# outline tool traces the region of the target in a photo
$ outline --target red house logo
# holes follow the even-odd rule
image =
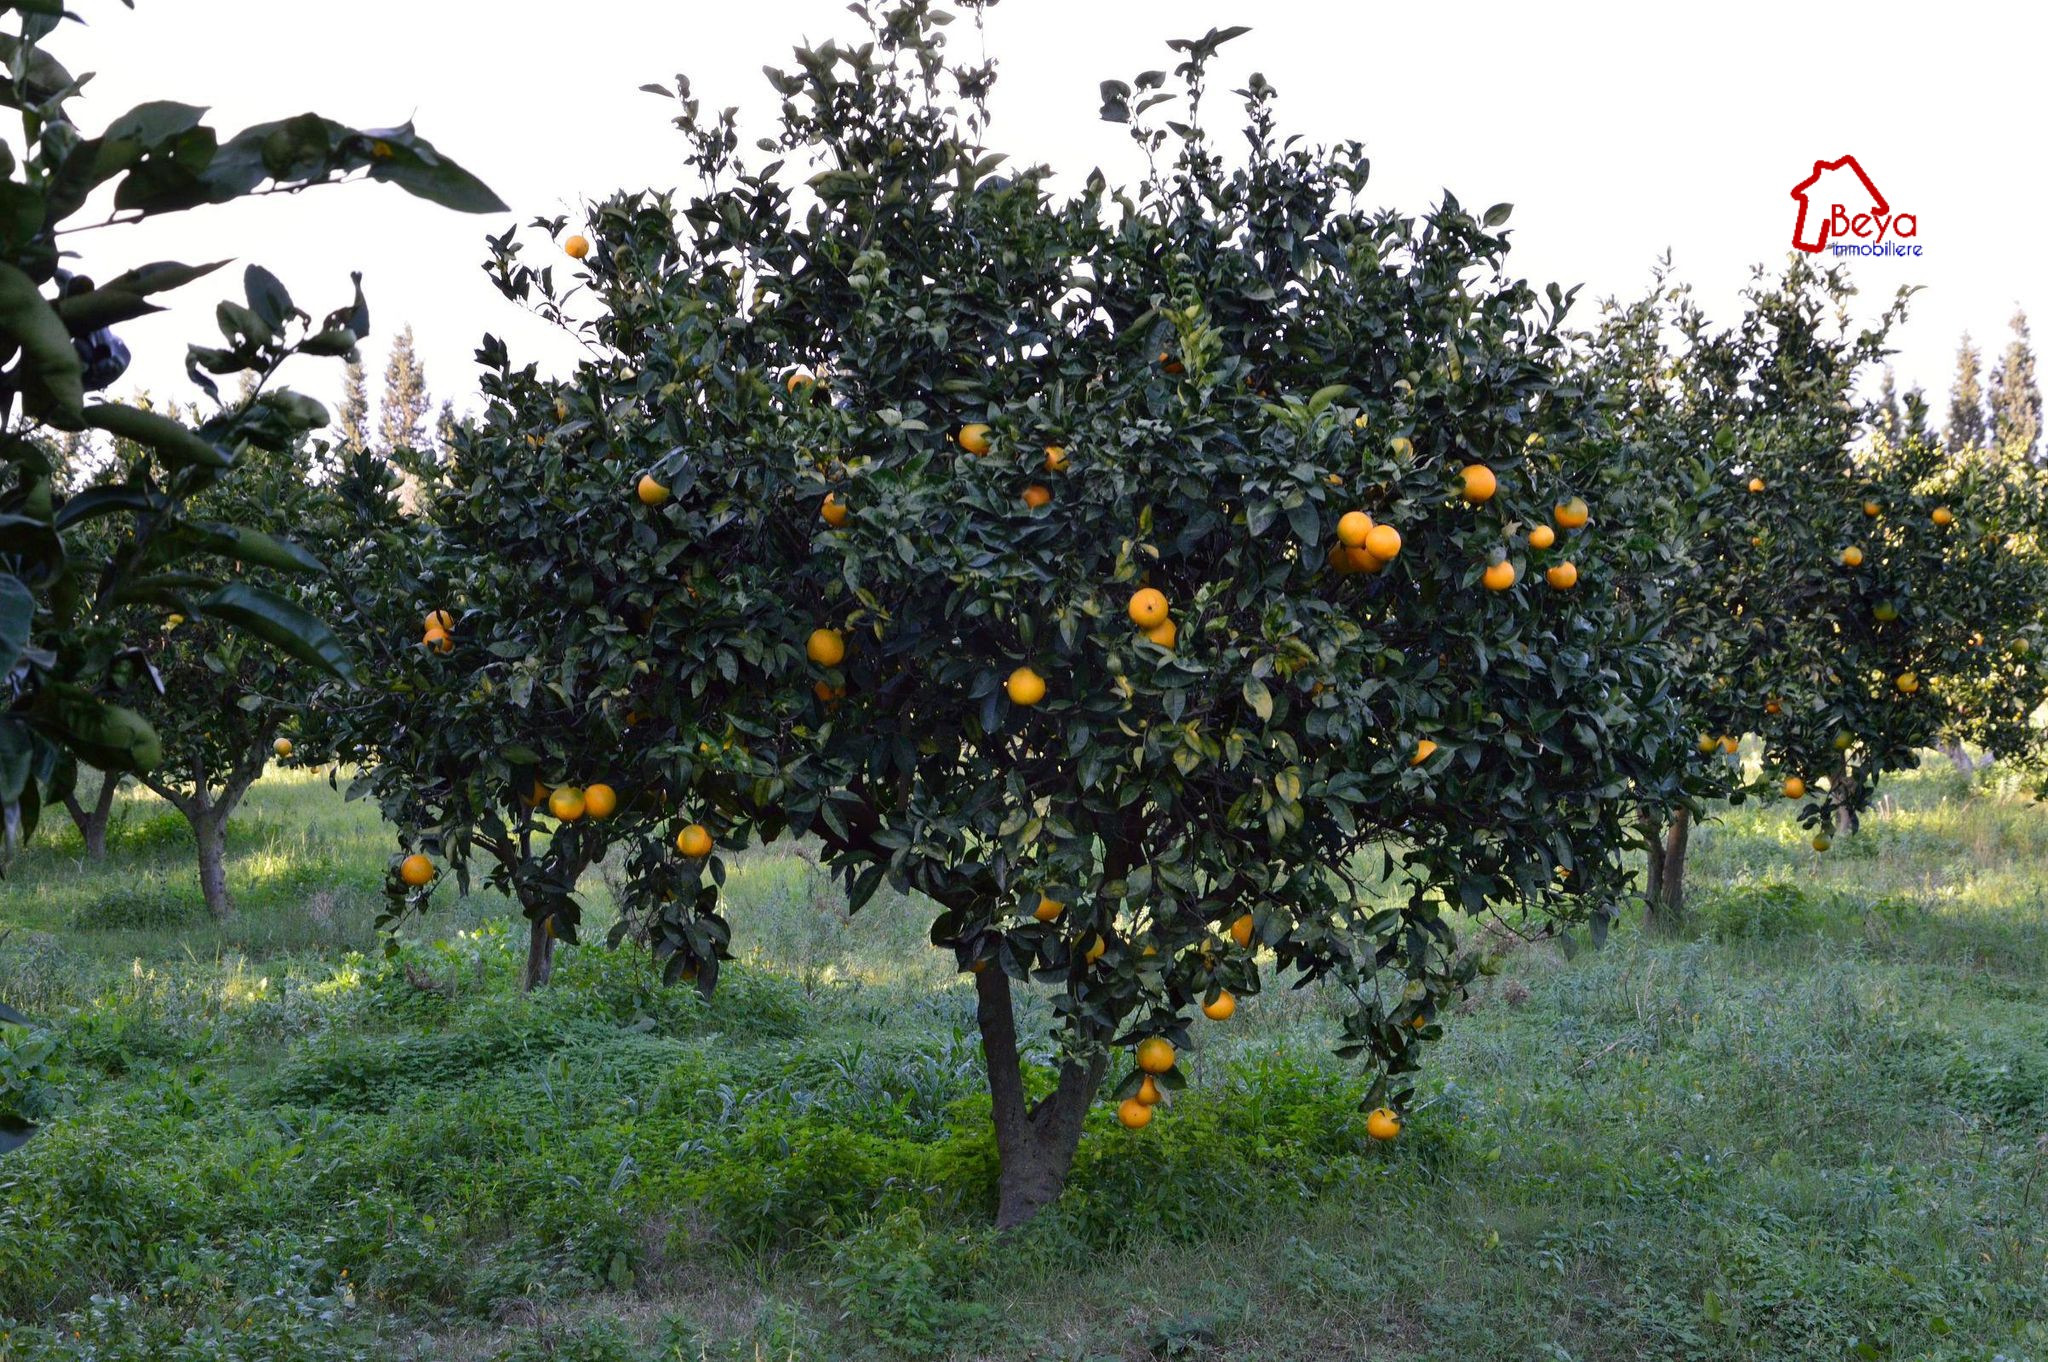
[[[1917,215],[1895,211],[1854,157],[1846,155],[1832,161],[1814,160],[1810,174],[1791,189],[1791,196],[1799,206],[1792,242],[1798,250],[1815,254],[1832,249],[1835,255],[1919,255],[1919,245],[1904,246],[1900,239],[1917,237]]]

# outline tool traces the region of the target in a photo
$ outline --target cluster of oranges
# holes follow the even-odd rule
[[[452,653],[454,646],[452,635],[454,620],[448,611],[440,609],[428,612],[424,618],[422,646],[431,651],[444,655]]]
[[[1127,606],[1127,613],[1132,622],[1148,641],[1168,651],[1172,651],[1177,643],[1177,626],[1171,615],[1168,599],[1159,589],[1143,586],[1131,596]]]

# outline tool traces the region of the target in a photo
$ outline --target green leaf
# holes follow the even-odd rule
[[[478,178],[438,152],[429,142],[417,136],[409,124],[399,128],[363,132],[360,136],[370,139],[369,175],[373,179],[394,184],[413,195],[455,211],[468,213],[509,212],[508,206]],[[389,154],[378,154],[379,147],[389,148]]]
[[[139,295],[120,290],[101,288],[59,299],[53,307],[73,336],[83,335],[164,310]]]
[[[0,805],[12,805],[19,802],[29,779],[34,750],[34,736],[27,724],[11,716],[0,720]]]
[[[173,467],[193,465],[221,469],[232,466],[231,456],[180,423],[155,413],[120,404],[96,404],[84,411],[85,424],[154,449]]]
[[[1270,721],[1273,713],[1274,703],[1270,690],[1260,678],[1246,678],[1242,688],[1243,696],[1246,702],[1262,721]]]
[[[23,352],[14,374],[29,415],[57,429],[73,432],[84,428],[83,364],[72,343],[70,331],[31,278],[15,266],[0,261],[0,337],[11,339]]]
[[[1495,205],[1487,210],[1483,217],[1483,224],[1489,228],[1495,228],[1505,223],[1510,217],[1514,205],[1505,203]]]
[[[198,603],[199,611],[245,631],[345,681],[354,682],[354,667],[342,643],[323,622],[298,606],[258,587],[239,582],[226,584]]]
[[[104,485],[90,488],[68,499],[57,511],[52,524],[60,531],[93,518],[124,511],[146,511],[154,508],[159,500],[141,488],[125,485]]]
[[[176,262],[156,262],[133,269],[104,282],[100,289],[145,295],[177,289],[217,270],[229,262],[222,260],[195,267]]]
[[[297,313],[290,296],[283,285],[272,273],[258,265],[250,264],[245,271],[245,290],[250,309],[263,319],[274,331],[284,329],[289,318]]]
[[[4,1003],[0,1001],[0,1023],[22,1026],[30,1026],[34,1025],[31,1019]]]
[[[28,587],[13,575],[0,575],[0,677],[12,673],[29,641],[35,609],[35,599]]]
[[[162,758],[161,740],[148,722],[132,710],[108,703],[73,683],[47,681],[38,692],[29,713],[32,724],[49,738],[101,771],[119,771],[139,774],[153,768]]]
[[[255,564],[292,572],[320,572],[324,567],[320,560],[299,546],[263,532],[216,522],[195,522],[188,527],[214,537],[214,551]]]

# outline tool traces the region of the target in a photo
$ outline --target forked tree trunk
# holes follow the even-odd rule
[[[207,910],[215,921],[227,921],[236,911],[227,886],[225,863],[225,832],[230,817],[269,759],[274,731],[266,729],[225,777],[217,793],[202,757],[194,755],[188,774],[189,788],[181,789],[149,773],[140,777],[144,784],[172,805],[186,818],[195,836],[200,884]]]
[[[66,794],[63,801],[69,815],[81,834],[87,858],[96,861],[105,859],[107,832],[112,810],[121,782],[119,773],[103,773],[98,795],[92,808],[87,810],[74,794]]]
[[[1691,823],[1689,811],[1681,807],[1674,814],[1665,834],[1658,867],[1653,876],[1659,891],[1650,901],[1650,908],[1646,916],[1646,926],[1662,932],[1677,932],[1683,927],[1685,913],[1685,867]]]
[[[999,1201],[996,1224],[1002,1230],[1026,1223],[1061,1194],[1077,1151],[1087,1110],[1100,1087],[1107,1068],[1107,1058],[1063,1066],[1054,1091],[1035,1105],[1026,1105],[1010,980],[998,968],[988,968],[976,975],[977,1020],[983,1044],[999,1158]]]

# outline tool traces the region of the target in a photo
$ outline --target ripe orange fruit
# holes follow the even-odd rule
[[[1740,739],[1733,735],[1723,735],[1718,742],[1723,753],[1733,755],[1739,751]]]
[[[957,437],[959,445],[964,451],[977,456],[987,453],[990,447],[991,428],[987,425],[982,423],[971,423],[962,426]]]
[[[1117,1115],[1122,1125],[1131,1130],[1142,1129],[1150,1123],[1153,1117],[1153,1107],[1134,1097],[1126,1099],[1119,1105]]]
[[[1128,613],[1131,620],[1141,629],[1149,629],[1157,626],[1168,618],[1169,609],[1167,599],[1161,591],[1145,586],[1133,594],[1128,602]]]
[[[1805,797],[1806,791],[1805,782],[1800,777],[1792,776],[1785,779],[1781,787],[1783,796],[1789,799],[1800,799]]]
[[[424,647],[444,655],[452,653],[454,645],[451,636],[445,631],[439,628],[428,628],[423,636],[422,643]]]
[[[1166,373],[1173,375],[1178,375],[1184,372],[1184,367],[1180,361],[1171,357],[1168,352],[1162,351],[1159,356],[1159,362]]]
[[[821,678],[814,682],[813,692],[817,699],[826,704],[831,704],[844,697],[845,691],[843,687],[833,685]]]
[[[1007,679],[1006,689],[1011,702],[1022,707],[1032,707],[1044,699],[1047,689],[1045,680],[1030,667],[1024,666],[1014,670]]]
[[[292,741],[288,738],[280,737],[273,742],[273,751],[278,758],[285,759],[290,757],[294,749]]]
[[[1410,766],[1419,766],[1428,760],[1438,748],[1438,744],[1432,740],[1425,738],[1418,741],[1410,760]]]
[[[1385,561],[1363,546],[1340,546],[1351,571],[1375,574],[1383,570],[1386,565]]]
[[[1512,587],[1516,579],[1516,569],[1512,563],[1504,559],[1489,565],[1482,575],[1482,583],[1487,589],[1497,592],[1504,591]]]
[[[1859,567],[1865,558],[1860,546],[1850,545],[1840,550],[1839,559],[1842,564],[1851,568]]]
[[[1532,548],[1540,550],[1548,549],[1556,543],[1556,532],[1548,525],[1539,524],[1530,530],[1527,541]]]
[[[1341,544],[1348,547],[1363,547],[1374,525],[1372,518],[1363,511],[1353,509],[1340,516],[1337,526],[1337,537]]]
[[[1546,581],[1556,590],[1568,590],[1574,587],[1578,579],[1578,570],[1573,562],[1567,560],[1551,566],[1546,571]]]
[[[692,859],[701,859],[709,855],[713,848],[713,841],[707,829],[700,824],[692,823],[678,831],[675,844],[681,854]]]
[[[1038,509],[1048,505],[1052,497],[1050,490],[1041,484],[1030,484],[1023,490],[1022,499],[1027,508]]]
[[[1868,517],[1874,518],[1880,515],[1881,509],[1879,503],[1873,500],[1866,500],[1863,504],[1863,512]]]
[[[816,380],[814,375],[805,369],[798,369],[790,374],[786,381],[786,390],[791,393],[795,393],[799,388],[815,384]]]
[[[1711,754],[1716,750],[1719,744],[1716,738],[1710,734],[1701,734],[1698,739],[1697,746],[1700,754]]]
[[[454,621],[451,615],[445,610],[435,610],[428,613],[424,618],[423,627],[428,630],[439,629],[447,633],[452,633]]]
[[[545,803],[551,793],[551,789],[536,777],[529,794],[523,797],[522,801],[528,809],[536,808]]]
[[[1175,1066],[1175,1049],[1171,1042],[1162,1037],[1152,1036],[1140,1042],[1136,1048],[1136,1061],[1140,1069],[1147,1073],[1156,1075],[1166,1073]]]
[[[581,260],[587,257],[591,248],[591,244],[587,238],[580,234],[574,234],[567,239],[564,244],[565,251],[572,259]]]
[[[1810,844],[1814,851],[1823,853],[1830,849],[1831,841],[1825,833],[1816,833]]]
[[[551,814],[560,821],[566,823],[577,821],[583,817],[586,811],[586,802],[583,792],[576,787],[566,785],[556,789],[549,798],[548,807]]]
[[[1168,618],[1155,627],[1143,631],[1146,638],[1153,643],[1169,651],[1173,651],[1177,640],[1177,626],[1174,620]]]
[[[1384,1107],[1375,1110],[1368,1115],[1366,1127],[1368,1135],[1373,1139],[1384,1142],[1393,1140],[1400,1134],[1402,1127],[1401,1121],[1393,1111]]]
[[[1064,910],[1065,905],[1043,893],[1033,915],[1039,922],[1051,922],[1058,918]]]
[[[1205,1016],[1212,1020],[1219,1021],[1227,1020],[1234,1016],[1237,1006],[1235,997],[1227,990],[1220,990],[1216,999],[1203,1003],[1202,1010]]]
[[[599,820],[608,818],[616,811],[618,802],[616,793],[612,787],[603,783],[596,783],[586,788],[583,793],[585,814],[594,819]]]
[[[1135,1095],[1135,1099],[1149,1107],[1159,1105],[1163,1100],[1163,1095],[1154,1078],[1148,1074],[1142,1081],[1140,1087]]]
[[[1496,475],[1487,465],[1473,462],[1462,470],[1462,486],[1461,493],[1464,499],[1475,504],[1486,502],[1496,494],[1498,485]]]
[[[830,628],[818,628],[811,633],[807,642],[807,656],[810,661],[824,667],[836,667],[843,661],[846,651],[844,638],[838,630]]]
[[[1900,674],[1895,680],[1896,687],[1900,692],[1910,695],[1917,692],[1921,684],[1917,674],[1909,670]]]
[[[1748,483],[1748,489],[1752,494],[1764,492],[1766,484],[1764,480],[1760,477],[1752,477]]]
[[[1567,529],[1581,528],[1588,523],[1590,516],[1589,507],[1583,498],[1575,496],[1567,501],[1554,506],[1553,517],[1559,527]]]
[[[1229,933],[1233,941],[1241,948],[1249,948],[1254,938],[1255,922],[1252,914],[1246,913],[1241,915],[1230,924]]]
[[[1935,525],[1945,527],[1951,524],[1954,518],[1952,511],[1947,506],[1940,506],[1935,508],[1931,514],[1931,519]]]
[[[1083,951],[1083,959],[1085,963],[1092,964],[1106,953],[1107,943],[1100,934],[1096,934],[1091,937],[1089,944]]]
[[[1392,560],[1401,552],[1402,536],[1393,526],[1384,524],[1374,524],[1368,532],[1364,545],[1365,550],[1384,563]]]
[[[1047,472],[1054,473],[1065,471],[1068,465],[1068,455],[1064,447],[1055,445],[1045,446],[1045,456],[1044,465]]]
[[[431,882],[435,877],[436,871],[433,863],[426,855],[416,853],[406,857],[402,862],[400,868],[400,877],[403,883],[413,887],[421,887]]]
[[[834,493],[828,493],[821,503],[820,515],[831,528],[843,527],[850,517],[850,508]]]
[[[1776,716],[1782,713],[1782,704],[1777,698],[1771,698],[1766,701],[1764,708],[1767,715]]]
[[[663,504],[670,499],[670,489],[656,480],[651,474],[644,474],[637,480],[636,493],[640,503],[651,507]]]

